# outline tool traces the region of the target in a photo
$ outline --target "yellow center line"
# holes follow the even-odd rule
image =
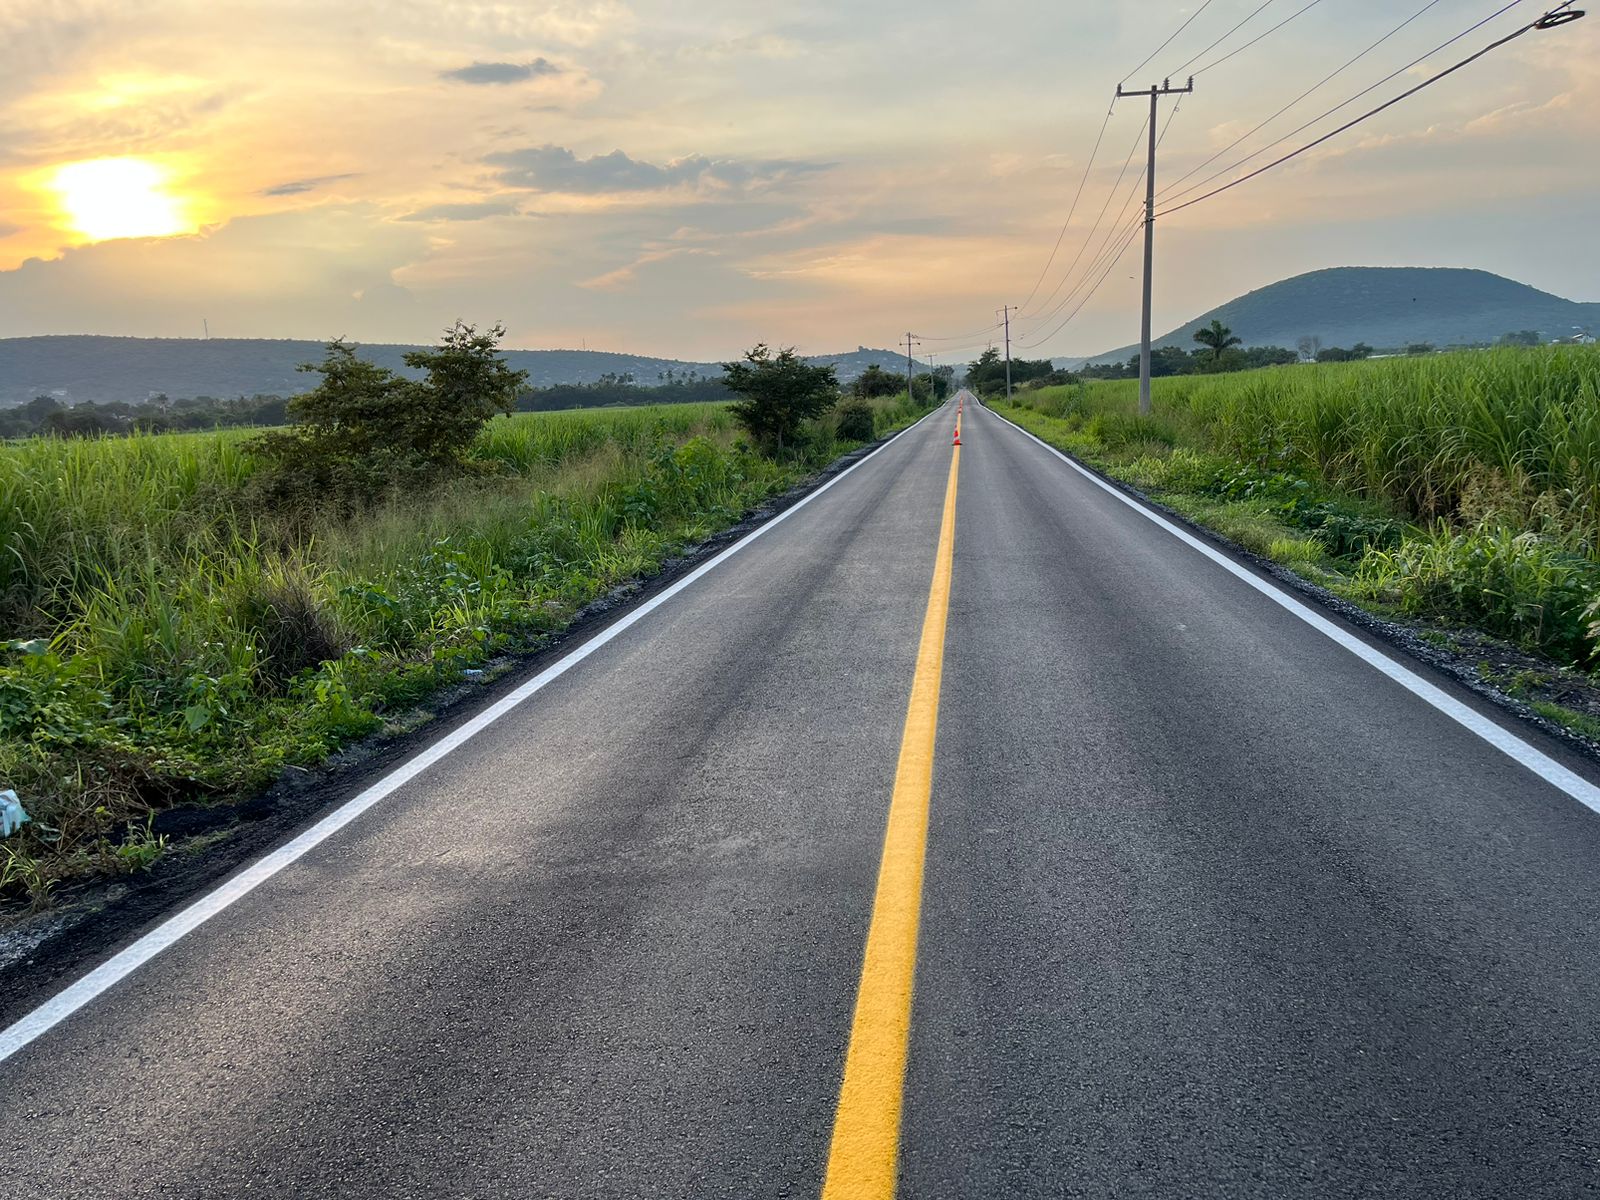
[[[935,566],[898,761],[872,915],[822,1195],[823,1200],[884,1200],[894,1196],[904,1075],[907,1054],[939,698],[952,571],[960,447],[953,448]]]

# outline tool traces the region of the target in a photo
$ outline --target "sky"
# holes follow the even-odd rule
[[[1507,0],[1147,0],[1143,3],[897,0],[764,6],[730,0],[562,0],[553,4],[451,0],[0,0],[0,336],[58,333],[429,341],[455,319],[505,326],[508,347],[601,349],[704,361],[731,358],[760,340],[821,354],[923,335],[921,354],[968,358],[986,343],[1001,305],[1021,306],[1012,349],[1023,357],[1097,353],[1138,339],[1140,245],[1108,258],[1137,226],[1146,100],[1110,101],[1114,91],[1198,72],[1193,95],[1163,103],[1158,189],[1195,185],[1409,64],[1389,83],[1211,184],[1273,159],[1531,21],[1556,0],[1520,3],[1446,49],[1436,50]],[[1304,271],[1339,265],[1465,266],[1491,270],[1575,300],[1600,300],[1600,15],[1526,36],[1288,165],[1157,222],[1155,325],[1158,333],[1240,293]],[[1335,71],[1334,77],[1275,120],[1262,122]]]

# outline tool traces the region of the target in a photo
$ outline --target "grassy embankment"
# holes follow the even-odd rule
[[[1591,347],[1476,352],[1155,380],[1151,417],[1137,416],[1137,382],[1099,382],[1025,392],[996,408],[1050,442],[1225,536],[1371,609],[1483,630],[1565,665],[1593,671],[1600,640],[1600,353]],[[1545,714],[1594,735],[1600,726],[1546,703]]]
[[[0,787],[17,789],[35,820],[0,845],[0,902],[46,903],[60,881],[145,867],[167,849],[151,817],[172,804],[226,799],[259,790],[288,766],[314,765],[351,740],[377,731],[432,692],[499,654],[531,647],[619,582],[648,574],[681,548],[728,526],[854,444],[835,441],[830,417],[819,423],[804,456],[776,462],[750,452],[721,404],[498,417],[473,449],[481,472],[426,496],[394,495],[357,518],[286,519],[248,509],[246,484],[255,467],[244,433],[167,435],[97,440],[34,440],[0,446]],[[901,398],[874,406],[880,435],[919,416]]]

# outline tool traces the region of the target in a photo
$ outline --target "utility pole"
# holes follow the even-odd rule
[[[914,335],[908,331],[906,337],[907,369],[906,368],[908,395],[908,402],[915,403],[913,380],[914,373],[912,351]]]
[[[1011,360],[1009,325],[1009,317],[1010,305],[1005,305],[1002,310],[1004,325],[1005,363],[1006,373],[1006,397],[1009,404],[1012,393]]]
[[[1192,75],[1184,87],[1174,89],[1166,79],[1159,88],[1153,85],[1147,90],[1128,91],[1118,84],[1117,97],[1149,96],[1150,110],[1148,129],[1148,158],[1146,176],[1147,193],[1144,235],[1143,295],[1141,332],[1139,414],[1148,416],[1151,411],[1151,343],[1154,221],[1155,217],[1155,190],[1158,110],[1158,101],[1161,96],[1190,94],[1194,89]]]

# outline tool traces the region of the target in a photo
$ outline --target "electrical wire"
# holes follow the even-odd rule
[[[1114,111],[1114,100],[1108,108],[1067,215],[1045,265],[1027,297],[1019,307],[1019,312],[1025,309],[1037,293],[1052,265],[1075,213]]]
[[[1041,309],[1050,304],[1056,297],[1082,261],[1082,256],[1094,239],[1104,221],[1105,216],[1149,126],[1149,120],[1147,116],[1139,129],[1116,179],[1107,194],[1105,202],[1094,224],[1086,235],[1076,255],[1050,294],[1040,304]],[[1019,319],[1034,319],[1024,317],[1019,309]]]
[[[1214,153],[1208,158],[1166,186],[1161,191],[1161,198],[1172,198],[1175,191],[1179,196],[1187,193],[1176,190],[1189,179],[1270,124],[1288,111],[1296,106],[1392,38],[1400,33],[1404,28],[1418,19],[1430,9],[1438,4],[1442,0],[1430,0],[1419,10],[1329,74],[1251,129]],[[1249,160],[1248,156],[1239,162],[1223,169],[1196,186],[1196,189],[1220,175],[1228,173]],[[1335,107],[1307,124],[1312,124],[1339,109]],[[1273,145],[1279,144],[1300,130],[1296,130],[1286,135]],[[1343,103],[1349,104],[1366,92],[1362,92]],[[1501,10],[1502,12],[1524,0],[1512,0],[1512,4]],[[1367,90],[1371,91],[1388,80],[1380,81]],[[1468,30],[1457,36],[1456,40],[1467,35],[1472,30]],[[1268,146],[1254,153],[1259,154],[1272,147]],[[1399,74],[1410,67],[1404,67],[1394,74]],[[1429,53],[1435,53],[1444,47],[1440,47]],[[1501,15],[1496,12],[1495,16]]]
[[[1036,338],[1044,325],[1058,317],[1060,313],[1076,300],[1080,300],[1084,292],[1106,267],[1122,256],[1129,238],[1136,236],[1145,221],[1141,216],[1108,234],[1106,241],[1086,268],[1083,275],[1070,291],[1066,293],[1051,314],[1032,329],[1018,335],[1023,338]]]
[[[1582,11],[1569,11],[1574,0],[1568,0],[1564,4],[1440,72],[1393,98],[1284,156],[1218,188],[1155,214],[1160,217],[1194,205],[1227,191],[1289,161],[1395,105],[1533,30],[1552,28],[1583,16]]]
[[[1106,249],[1115,242],[1127,211],[1139,191],[1139,185],[1143,182],[1148,166],[1140,170],[1099,250],[1091,260],[1079,282],[1049,311],[1023,319],[1034,324],[1035,328],[1052,319],[1064,308],[1099,267]],[[1157,149],[1163,144],[1172,124],[1182,107],[1181,95],[1170,111],[1157,139]],[[1116,194],[1114,190],[1108,198],[1107,207]],[[1085,241],[1085,249],[1092,239],[1092,235]],[[1070,275],[1070,274],[1062,279],[1063,286]]]
[[[1134,76],[1160,54],[1198,18],[1209,7],[1213,0],[1206,0],[1176,30],[1137,66],[1121,79],[1123,83]]]
[[[1256,17],[1277,0],[1264,0],[1260,5],[1226,32],[1173,71],[1172,75],[1181,76],[1195,62],[1202,58]]]
[[[1291,15],[1244,44],[1195,70],[1192,74],[1196,77],[1209,71],[1257,44],[1321,3],[1321,0],[1312,0]]]
[[[1034,349],[1055,337],[1071,323],[1098,291],[1137,238],[1141,222],[1134,225],[1115,255],[1094,285],[1065,319],[1047,334],[1037,340],[1019,345],[1018,349]]]
[[[919,341],[938,342],[961,341],[979,336],[1001,327],[1002,323],[997,321],[992,324],[983,328],[954,335],[941,336],[921,334],[913,334],[912,336]],[[949,351],[940,351],[944,353]]]

